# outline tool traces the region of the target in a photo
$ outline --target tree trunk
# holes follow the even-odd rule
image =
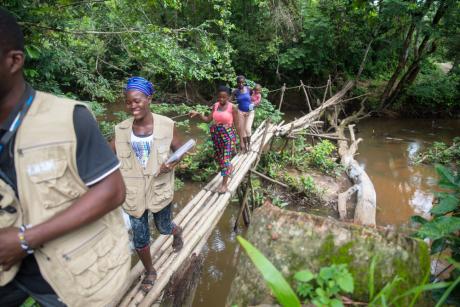
[[[406,36],[400,55],[400,57],[397,68],[388,82],[381,97],[381,109],[384,109],[390,106],[395,102],[396,98],[400,96],[404,89],[414,82],[417,75],[420,70],[420,63],[423,58],[434,51],[425,52],[431,37],[431,33],[429,32],[425,35],[421,43],[417,46],[417,41],[414,42],[414,58],[409,67],[409,68],[398,81],[399,76],[406,66],[409,53],[410,44],[416,27],[415,26],[426,14],[434,1],[427,1],[424,5],[424,7],[419,15],[414,16],[413,20]],[[432,31],[436,28],[442,18],[449,9],[450,1],[441,1],[431,23]],[[431,45],[434,46],[435,42],[433,38]]]
[[[413,34],[415,30],[415,25],[413,22],[410,26],[403,44],[399,59],[398,64],[393,74],[387,84],[383,93],[381,97],[382,106],[384,106],[393,89],[398,78],[401,73],[406,65],[409,53],[410,43],[411,43]]]

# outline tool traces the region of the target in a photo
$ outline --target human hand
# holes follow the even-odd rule
[[[19,262],[27,255],[21,247],[20,241],[18,235],[19,229],[15,227],[9,227],[7,228],[0,229],[0,266],[4,271],[8,271],[13,265]]]
[[[190,118],[194,118],[195,116],[199,115],[199,112],[195,111],[190,111],[189,114]]]
[[[157,176],[170,172],[176,167],[179,162],[180,161],[178,161],[171,163],[167,164],[163,163],[160,167],[160,171],[157,174]]]

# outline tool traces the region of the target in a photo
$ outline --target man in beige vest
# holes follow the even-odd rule
[[[173,121],[167,117],[152,113],[149,108],[154,90],[152,84],[147,80],[141,77],[133,77],[128,80],[125,90],[126,106],[132,117],[122,122],[115,127],[115,137],[111,144],[121,162],[121,170],[127,189],[126,199],[123,208],[130,218],[131,226],[133,230],[133,239],[136,250],[146,270],[146,275],[141,284],[141,289],[147,293],[152,287],[156,278],[156,271],[153,266],[150,251],[150,235],[148,217],[149,211],[152,212],[156,227],[161,234],[173,235],[173,242],[172,246],[175,251],[180,250],[183,244],[182,239],[182,229],[172,222],[172,204],[174,189],[174,165],[169,165],[165,163],[171,151],[175,151],[182,145],[175,128]]]
[[[24,61],[24,45],[22,32],[13,16],[8,12],[0,8],[0,306],[18,306],[30,295],[42,306],[105,306],[110,304],[113,294],[120,290],[129,274],[130,262],[128,239],[119,207],[125,197],[125,188],[119,169],[119,163],[97,128],[97,124],[88,109],[81,103],[37,91],[25,82],[22,72]]]

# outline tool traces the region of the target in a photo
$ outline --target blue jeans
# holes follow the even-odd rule
[[[149,229],[148,216],[149,211],[147,209],[140,218],[129,216],[132,230],[133,232],[133,237],[134,247],[137,249],[142,249],[149,245],[151,238]],[[153,213],[154,221],[156,227],[159,232],[164,235],[171,235],[176,225],[172,221],[172,202],[170,204],[158,212]]]

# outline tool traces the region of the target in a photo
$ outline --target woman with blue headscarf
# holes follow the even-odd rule
[[[177,163],[167,165],[166,161],[170,153],[177,150],[182,144],[176,131],[174,123],[171,119],[151,112],[149,107],[155,91],[151,82],[141,77],[133,77],[128,80],[124,92],[127,111],[133,116],[115,126],[115,137],[111,144],[121,163],[120,169],[126,185],[126,198],[122,208],[128,214],[133,234],[134,246],[146,270],[146,275],[141,284],[141,289],[147,293],[153,286],[157,276],[156,270],[153,266],[150,251],[149,211],[153,213],[153,219],[156,227],[161,234],[173,235],[172,247],[176,252],[183,247],[182,234],[182,228],[172,222],[172,205],[174,186],[174,168]]]

